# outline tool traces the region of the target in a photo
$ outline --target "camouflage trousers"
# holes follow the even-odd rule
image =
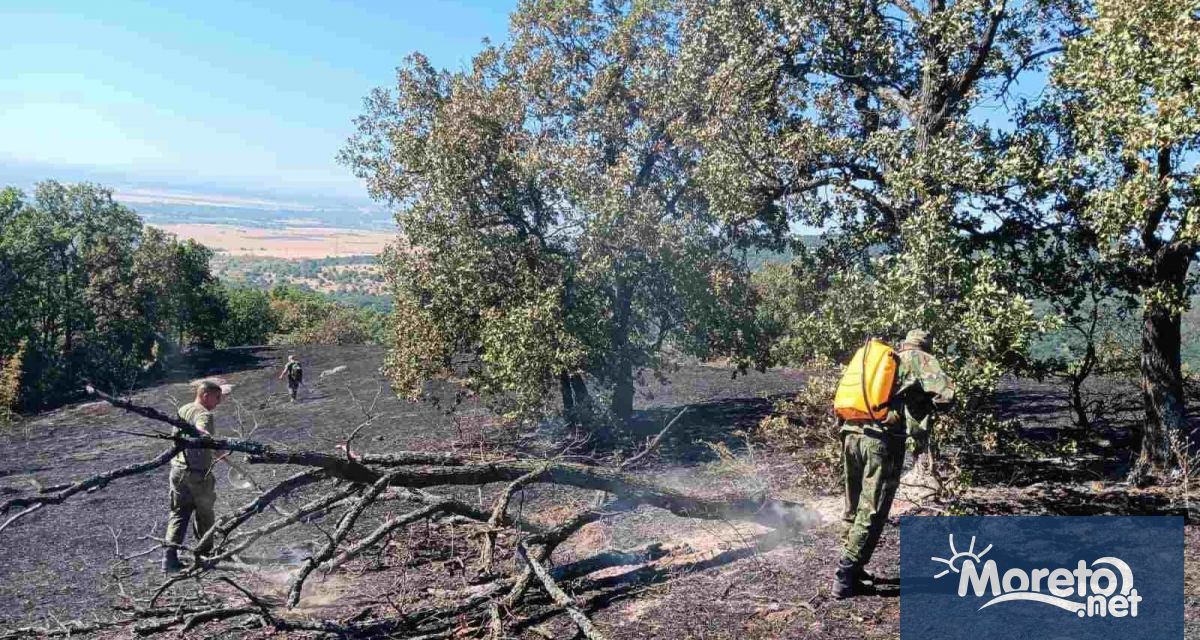
[[[198,542],[213,525],[214,521],[215,489],[215,479],[208,470],[191,470],[180,467],[172,466],[170,472],[170,510],[167,525],[166,540],[181,546],[186,535],[189,522],[194,522],[193,535]],[[211,543],[202,548],[196,547],[196,555],[205,555],[211,548]]]
[[[905,453],[905,443],[903,438],[872,436],[854,433],[843,433],[843,456],[845,495],[844,521],[847,526],[842,553],[843,558],[861,566],[869,562],[885,525],[898,487]]]

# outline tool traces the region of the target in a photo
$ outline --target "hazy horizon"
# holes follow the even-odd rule
[[[15,0],[0,7],[0,20],[7,28],[0,55],[11,63],[0,68],[0,184],[29,188],[39,180],[98,182],[121,194],[152,192],[277,202],[298,208],[370,207],[363,184],[334,158],[353,130],[364,97],[375,87],[392,85],[395,68],[412,52],[425,53],[438,67],[464,68],[486,39],[504,40],[514,0],[436,0],[417,4],[364,0],[351,4],[320,0],[256,3],[256,7],[228,0],[205,3],[61,0],[52,4],[30,0]]]

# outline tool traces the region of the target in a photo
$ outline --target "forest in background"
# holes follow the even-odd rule
[[[1199,50],[1192,5],[1058,1],[1011,5],[967,2],[926,7],[856,3],[834,7],[780,1],[756,9],[710,2],[521,5],[512,16],[511,41],[485,47],[463,71],[438,70],[416,53],[398,69],[396,86],[373,92],[341,157],[380,203],[393,209],[402,234],[375,274],[330,263],[253,263],[224,257],[219,268],[253,286],[231,287],[214,278],[212,251],[144,228],[136,215],[98,187],[43,184],[30,196],[4,191],[5,324],[0,350],[21,406],[38,406],[86,380],[125,386],[163,360],[158,354],[190,345],[217,346],[263,341],[377,339],[386,323],[390,380],[405,397],[420,398],[427,381],[463,375],[469,391],[489,397],[506,417],[536,419],[562,410],[571,421],[619,424],[631,416],[635,386],[649,374],[667,374],[679,357],[726,361],[742,372],[779,365],[818,366],[841,361],[869,334],[894,339],[914,325],[931,330],[964,399],[949,423],[972,426],[1003,375],[1062,379],[1081,423],[1090,422],[1084,390],[1088,379],[1135,375],[1144,391],[1144,420],[1132,427],[1140,472],[1174,467],[1192,436],[1185,402],[1195,255],[1200,243],[1195,202],[1196,97],[1191,82]],[[1037,100],[1003,101],[1022,78],[1041,72],[1047,85]],[[325,289],[372,310],[330,303],[305,289]],[[977,110],[1000,100],[1002,119],[980,119]],[[819,243],[792,230],[822,229]]]
[[[304,290],[319,292],[333,300],[350,306],[367,308],[386,314],[391,308],[391,300],[386,290],[386,283],[377,257],[368,255],[303,259],[293,259],[217,254],[212,259],[213,275],[232,284],[267,290],[280,285],[294,286]]]
[[[0,411],[35,410],[77,397],[87,382],[115,390],[131,389],[156,379],[182,350],[265,344],[356,344],[379,341],[382,330],[382,313],[337,302],[321,294],[284,284],[263,290],[221,281],[212,271],[213,251],[191,240],[182,241],[144,223],[134,211],[114,201],[110,190],[91,184],[64,185],[49,180],[38,185],[30,197],[13,187],[0,191],[0,318]]]

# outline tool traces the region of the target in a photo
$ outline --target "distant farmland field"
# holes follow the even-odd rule
[[[396,236],[395,232],[321,227],[290,227],[270,229],[250,228],[228,225],[191,223],[154,225],[183,239],[193,239],[221,253],[233,256],[248,256],[290,259],[310,259],[379,254]]]

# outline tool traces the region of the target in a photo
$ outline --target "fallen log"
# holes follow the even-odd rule
[[[160,411],[92,391],[115,406],[173,427],[172,433],[128,433],[169,442],[172,447],[154,459],[0,505],[0,510],[61,502],[82,491],[101,487],[116,478],[152,470],[183,449],[202,449],[245,454],[250,464],[299,466],[292,474],[220,520],[207,537],[216,546],[213,555],[165,582],[149,601],[151,607],[173,585],[187,579],[203,579],[217,563],[242,551],[259,538],[312,517],[324,517],[336,507],[346,508],[331,531],[322,530],[327,542],[305,561],[290,583],[285,602],[289,609],[298,603],[306,580],[318,567],[330,572],[410,525],[423,520],[467,525],[466,535],[482,538],[480,569],[473,578],[487,584],[444,605],[400,610],[384,617],[370,608],[342,620],[303,620],[273,613],[277,606],[230,581],[254,606],[218,606],[200,611],[178,612],[155,621],[141,619],[136,632],[184,631],[211,620],[253,615],[251,623],[282,631],[304,631],[351,636],[456,637],[466,634],[504,636],[505,626],[521,618],[521,607],[544,608],[549,604],[542,596],[525,597],[539,583],[553,602],[553,611],[567,614],[587,639],[604,637],[566,590],[584,594],[587,588],[612,588],[604,580],[587,577],[599,569],[620,565],[641,565],[622,577],[655,580],[661,567],[648,566],[667,552],[656,545],[634,553],[605,553],[550,571],[550,561],[557,547],[589,523],[646,505],[689,518],[751,521],[777,529],[809,525],[817,517],[798,503],[774,499],[764,493],[697,495],[664,485],[629,471],[646,460],[683,412],[673,418],[642,452],[611,468],[550,459],[523,459],[409,451],[380,454],[352,452],[348,440],[343,451],[336,453],[280,447],[248,439],[206,437],[182,421]],[[535,526],[518,518],[509,519],[509,503],[517,492],[533,484],[551,484],[595,492],[587,507],[553,526]],[[322,482],[325,495],[272,522],[245,533],[238,530],[282,498]],[[372,507],[391,500],[411,501],[417,509],[387,518],[355,543],[347,540],[357,521]],[[491,575],[493,552],[501,539],[523,562],[505,575]],[[468,486],[480,488],[479,506],[426,492],[426,488]],[[493,504],[484,509],[482,486],[506,483]],[[466,573],[465,563],[451,547],[459,567]]]
[[[802,504],[770,498],[766,495],[727,494],[709,497],[690,495],[629,474],[604,468],[571,463],[534,460],[464,465],[456,467],[409,469],[400,469],[392,473],[392,484],[413,488],[421,488],[450,485],[480,485],[497,482],[510,482],[537,471],[542,470],[532,482],[556,484],[601,491],[619,496],[622,500],[661,508],[683,517],[703,519],[752,521],[773,527],[795,527],[809,524],[813,516]]]
[[[517,546],[521,556],[528,564],[530,568],[554,601],[563,607],[584,636],[590,640],[605,640],[605,636],[599,632],[591,621],[575,604],[574,600],[562,590],[543,565],[529,553],[529,549],[522,543]]]
[[[41,504],[58,504],[78,493],[102,488],[114,480],[146,472],[166,464],[181,450],[180,446],[175,446],[148,460],[93,476],[69,485],[52,493],[12,498],[0,504],[0,513],[4,513],[15,508],[21,508],[35,506]]]
[[[447,485],[480,485],[495,482],[512,482],[543,469],[532,482],[545,482],[595,490],[618,495],[624,499],[665,509],[683,517],[720,520],[729,519],[754,521],[771,527],[792,527],[809,524],[810,512],[798,503],[772,499],[764,494],[754,495],[737,494],[708,497],[692,496],[616,470],[574,463],[532,460],[467,463],[460,457],[436,455],[437,459],[454,461],[456,466],[426,466],[419,469],[400,468],[390,472],[392,486],[423,488]],[[250,462],[261,464],[287,464],[321,468],[333,477],[360,484],[375,484],[384,474],[364,463],[370,456],[341,456],[315,451],[283,449],[244,439],[156,435],[152,437],[175,440],[176,446],[248,453]],[[143,407],[94,391],[97,396],[123,409],[184,429],[187,423],[150,408]],[[397,452],[389,455],[394,461],[427,459],[428,454],[421,452]]]

